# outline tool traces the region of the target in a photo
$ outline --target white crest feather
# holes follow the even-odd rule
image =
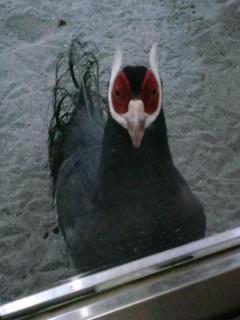
[[[114,58],[113,58],[111,74],[110,85],[112,81],[113,83],[121,67],[122,63],[122,53],[120,48],[118,46],[115,51]]]
[[[157,80],[159,85],[160,85],[159,67],[158,61],[157,48],[157,43],[154,43],[150,51],[149,60],[150,66]]]
[[[154,121],[155,121],[159,114],[161,109],[162,99],[162,91],[160,78],[159,69],[158,59],[157,50],[157,43],[154,43],[150,51],[149,57],[149,61],[150,67],[158,83],[159,91],[159,101],[157,109],[153,114],[147,116],[146,123],[146,128]]]

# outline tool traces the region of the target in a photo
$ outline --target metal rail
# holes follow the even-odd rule
[[[138,260],[104,271],[91,275],[83,277],[77,277],[70,279],[65,283],[56,287],[4,305],[0,306],[0,319],[2,320],[23,318],[35,315],[40,312],[68,304],[74,301],[80,301],[87,297],[93,297],[98,294],[125,284],[154,275],[156,275],[176,265],[186,264],[206,256],[210,256],[240,245],[240,228],[236,228],[192,243]]]

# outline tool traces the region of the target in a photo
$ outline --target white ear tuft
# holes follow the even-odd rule
[[[149,61],[150,67],[158,83],[159,89],[159,94],[160,96],[158,105],[157,109],[153,114],[149,115],[148,116],[146,122],[146,128],[157,118],[161,110],[162,92],[160,77],[159,70],[158,58],[157,51],[157,43],[154,43],[151,49],[149,56]]]
[[[157,49],[157,43],[154,43],[150,51],[149,60],[150,66],[157,80],[159,85],[160,85],[160,81],[159,68],[158,60]]]
[[[114,80],[115,80],[116,76],[119,71],[121,67],[122,61],[122,53],[120,47],[117,47],[115,51],[114,58],[113,58],[111,74],[110,85],[113,84]]]

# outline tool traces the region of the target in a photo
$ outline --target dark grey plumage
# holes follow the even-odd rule
[[[60,74],[58,64],[54,97],[54,113],[50,129],[50,140],[49,151],[51,168],[55,185],[57,209],[59,217],[59,223],[76,264],[81,272],[88,272],[101,269],[120,264],[196,240],[204,236],[206,225],[204,212],[200,203],[193,194],[186,182],[174,165],[168,144],[166,127],[163,108],[155,122],[147,128],[140,149],[133,148],[127,131],[117,123],[109,116],[104,120],[103,111],[105,103],[99,92],[99,82],[100,76],[97,58],[88,49],[87,44],[81,44],[75,40],[72,44],[68,58],[68,66],[67,71]]]

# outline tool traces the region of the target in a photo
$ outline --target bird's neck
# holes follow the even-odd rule
[[[112,119],[108,119],[105,129],[101,158],[98,185],[98,199],[101,199],[101,203],[108,205],[120,203],[124,199],[130,201],[134,200],[137,196],[141,197],[142,194],[149,195],[149,197],[155,193],[159,193],[159,180],[163,184],[167,177],[171,175],[173,166],[172,159],[168,144],[166,126],[163,111],[161,111],[160,115],[152,125],[146,129],[144,138],[139,149],[134,148],[127,130],[123,128]],[[129,192],[130,188],[133,191]]]
[[[156,157],[156,160],[162,163],[168,162],[172,160],[172,159],[168,143],[167,131],[163,109],[162,109],[157,119],[146,129],[140,148],[136,149],[132,144],[128,131],[117,123],[117,122],[110,117],[109,118],[106,124],[104,135],[103,146],[103,152],[102,157],[113,158],[117,159],[118,157],[122,158],[123,157],[129,160],[140,159],[147,159],[149,156]]]
[[[122,127],[111,118],[108,119],[105,129],[102,149],[100,170],[101,174],[101,177],[107,176],[111,176],[116,178],[121,175],[126,178],[131,176],[135,178],[139,175],[155,175],[156,170],[160,174],[166,174],[166,171],[170,170],[173,165],[168,143],[166,126],[163,111],[163,109],[155,122],[146,129],[140,148],[136,149],[132,144],[128,131]]]

